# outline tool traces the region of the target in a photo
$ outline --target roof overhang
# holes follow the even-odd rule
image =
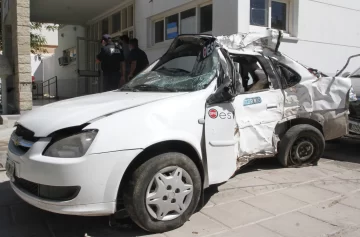
[[[125,0],[107,0],[105,1],[87,0],[32,0],[30,2],[30,21],[34,22],[49,23],[64,24],[83,25],[103,14],[119,7],[120,6],[125,4],[131,1]]]

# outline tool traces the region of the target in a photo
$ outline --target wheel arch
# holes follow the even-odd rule
[[[277,129],[283,126],[285,129],[281,129],[283,133],[282,135],[291,128],[297,125],[305,124],[310,125],[316,128],[323,134],[324,134],[323,127],[323,125],[319,122],[313,119],[309,118],[296,118],[284,122],[277,125]],[[279,136],[281,134],[280,132]]]
[[[280,141],[287,131],[291,128],[297,125],[306,124],[314,127],[317,129],[324,135],[323,126],[321,123],[313,119],[309,118],[296,118],[277,124],[277,126],[275,128],[275,133],[278,138],[277,140],[277,144],[275,144],[278,151],[279,147]]]
[[[168,140],[170,141],[165,141],[154,144],[150,146],[145,149],[139,154],[134,159],[127,168],[121,180],[117,196],[117,200],[118,204],[122,204],[120,200],[122,200],[122,192],[126,183],[126,180],[128,180],[133,172],[137,167],[150,159],[155,156],[167,152],[178,152],[183,154],[189,157],[195,164],[200,172],[202,184],[204,184],[206,174],[202,160],[200,155],[198,151],[190,144],[186,142],[178,140]]]

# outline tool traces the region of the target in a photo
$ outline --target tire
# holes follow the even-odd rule
[[[291,128],[287,131],[283,137],[280,142],[278,157],[279,162],[285,167],[297,167],[313,165],[317,165],[317,164],[323,153],[325,148],[325,140],[323,134],[316,128],[310,125],[302,124],[304,125],[297,125]]]
[[[201,177],[198,169],[194,162],[189,157],[180,153],[171,152],[159,155],[152,158],[141,165],[134,171],[125,189],[124,196],[124,200],[125,208],[133,221],[140,227],[149,232],[160,233],[176,229],[185,223],[195,211],[201,197],[202,187]],[[189,190],[189,186],[183,187],[180,182],[175,183],[169,182],[173,179],[165,179],[166,177],[166,172],[171,172],[173,176],[168,176],[175,179],[181,168],[182,183],[192,184],[192,196]],[[159,172],[165,174],[165,177],[160,175]],[[158,206],[165,208],[160,210]],[[182,202],[183,206],[177,204]],[[173,211],[167,213],[168,209]],[[163,197],[161,198],[153,198],[155,197]],[[173,209],[177,209],[175,212]],[[156,205],[151,204],[156,203]]]

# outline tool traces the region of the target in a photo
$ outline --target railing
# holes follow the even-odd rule
[[[57,76],[55,76],[43,82],[36,82],[34,83],[36,87],[35,89],[33,86],[33,99],[39,99],[39,96],[41,96],[41,99],[44,100],[44,97],[48,97],[49,100],[54,99],[58,100],[58,83]],[[54,97],[51,93],[51,85],[55,85],[55,94]],[[45,92],[46,91],[49,93],[45,94]],[[36,94],[34,94],[34,91],[36,91]],[[40,88],[41,90],[39,94],[39,92]]]

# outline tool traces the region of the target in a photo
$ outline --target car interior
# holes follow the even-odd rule
[[[270,89],[270,85],[267,73],[262,67],[256,57],[250,56],[237,56],[239,55],[231,57],[235,65],[237,76],[241,82],[242,87],[244,92],[252,93],[253,92],[265,90]]]

